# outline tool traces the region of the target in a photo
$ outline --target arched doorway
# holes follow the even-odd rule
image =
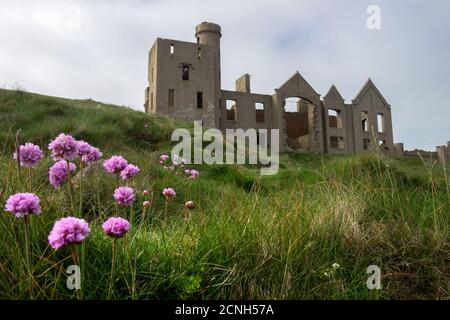
[[[313,149],[312,141],[313,143],[314,115],[314,111],[315,105],[307,99],[302,97],[297,97],[288,97],[284,98],[282,103],[283,107],[283,113],[286,129],[286,140],[288,147],[296,150],[300,149],[309,150]]]

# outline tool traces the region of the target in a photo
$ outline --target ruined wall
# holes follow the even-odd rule
[[[446,145],[437,146],[436,149],[436,156],[438,161],[443,165],[450,167],[450,141],[448,141]]]
[[[366,151],[371,149],[363,147],[368,144],[370,145],[375,143],[378,144],[381,140],[385,141],[386,153],[393,154],[394,149],[391,114],[390,106],[387,103],[370,80],[369,80],[353,102],[352,108],[353,110],[353,121],[354,131],[353,131],[355,147],[355,152],[358,153]],[[367,113],[367,131],[363,130],[361,119],[362,119],[362,112]],[[377,114],[382,114],[384,124],[382,133],[382,128],[378,128],[377,119]],[[377,141],[373,141],[373,132],[375,133]]]
[[[353,137],[349,129],[352,129],[352,124],[349,120],[349,114],[351,114],[351,109],[345,105],[344,100],[335,87],[333,85],[324,97],[322,105],[325,123],[324,126],[325,131],[324,135],[325,139],[326,152],[332,154],[348,154],[353,153]],[[334,145],[331,143],[336,139],[342,139],[342,144]],[[334,110],[337,114],[337,116],[329,116],[329,110]]]

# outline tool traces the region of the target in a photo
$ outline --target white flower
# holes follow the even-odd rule
[[[333,263],[332,266],[335,270],[336,269],[340,267],[341,266],[337,263]]]

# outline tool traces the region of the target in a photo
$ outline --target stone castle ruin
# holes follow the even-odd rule
[[[169,116],[188,121],[202,121],[204,127],[224,129],[280,129],[280,151],[296,150],[300,151],[333,154],[351,154],[363,152],[377,145],[385,153],[396,155],[403,155],[402,143],[394,145],[391,112],[391,107],[370,79],[365,84],[349,105],[333,84],[323,99],[301,75],[298,71],[271,94],[251,93],[250,76],[246,73],[235,81],[235,91],[221,90],[221,52],[220,47],[221,27],[215,23],[203,22],[195,27],[196,43],[161,38],[157,38],[149,52],[148,85],[145,91],[145,112]]]

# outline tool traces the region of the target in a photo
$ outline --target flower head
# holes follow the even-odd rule
[[[176,193],[174,189],[169,187],[165,188],[164,187],[162,194],[163,192],[163,194],[166,198],[175,197],[176,195]]]
[[[151,203],[150,201],[144,201],[143,203],[143,207],[146,208],[150,207]]]
[[[77,140],[78,146],[78,154],[79,156],[83,156],[89,154],[92,147],[89,143],[85,142],[86,141],[79,140],[78,142]]]
[[[197,179],[195,178],[199,177],[199,173],[200,175],[199,171],[193,169],[191,170],[190,171],[190,177],[188,178],[193,179]]]
[[[104,160],[103,166],[106,172],[109,173],[118,173],[123,170],[125,169],[125,168],[128,164],[127,160],[125,159],[121,156],[112,156],[111,158],[105,161]]]
[[[25,145],[21,145],[19,148],[20,165],[26,167],[32,167],[36,166],[39,161],[43,159],[43,153],[39,146],[36,145],[31,143],[26,143]],[[17,160],[17,156],[16,151],[13,155],[14,160]]]
[[[132,188],[128,187],[119,187],[115,190],[114,195],[114,199],[120,204],[124,206],[128,206],[132,204],[135,200],[134,191]]]
[[[49,169],[49,180],[52,185],[56,188],[58,188],[67,178],[67,161],[65,160],[61,160],[57,162]],[[69,169],[70,171],[74,171],[76,169],[76,165],[72,163],[69,163]]]
[[[90,151],[89,153],[82,156],[82,161],[86,163],[87,164],[97,161],[101,158],[103,154],[102,153],[99,149],[95,147],[91,147]]]
[[[160,157],[160,163],[162,164],[166,162],[168,159],[169,161],[169,155],[165,154],[162,154]]]
[[[27,215],[35,214],[37,215],[41,213],[40,201],[39,197],[32,193],[17,193],[11,196],[10,196],[6,203],[5,207],[5,211],[11,212],[17,217],[23,217]]]
[[[52,154],[52,158],[56,161],[64,159],[70,161],[74,160],[78,155],[78,143],[71,135],[67,135],[61,132],[48,146],[49,150],[51,150]]]
[[[187,201],[185,204],[185,208],[189,209],[190,210],[195,208],[195,204],[194,201]]]
[[[340,268],[340,265],[337,263],[333,263],[332,266],[332,268],[336,269]]]
[[[112,217],[108,219],[103,223],[102,228],[105,234],[112,237],[116,238],[120,238],[124,236],[128,231],[130,229],[130,225],[128,221],[122,218],[120,218]]]
[[[142,196],[147,196],[151,193],[147,190],[144,190],[142,194],[144,195]]]
[[[62,247],[74,244],[79,244],[83,242],[90,232],[90,229],[88,224],[84,219],[80,219],[72,217],[65,217],[55,222],[53,228],[48,237],[49,243],[53,249],[58,249]]]
[[[128,164],[120,173],[122,180],[127,180],[140,172],[140,169],[136,166],[132,164]]]

